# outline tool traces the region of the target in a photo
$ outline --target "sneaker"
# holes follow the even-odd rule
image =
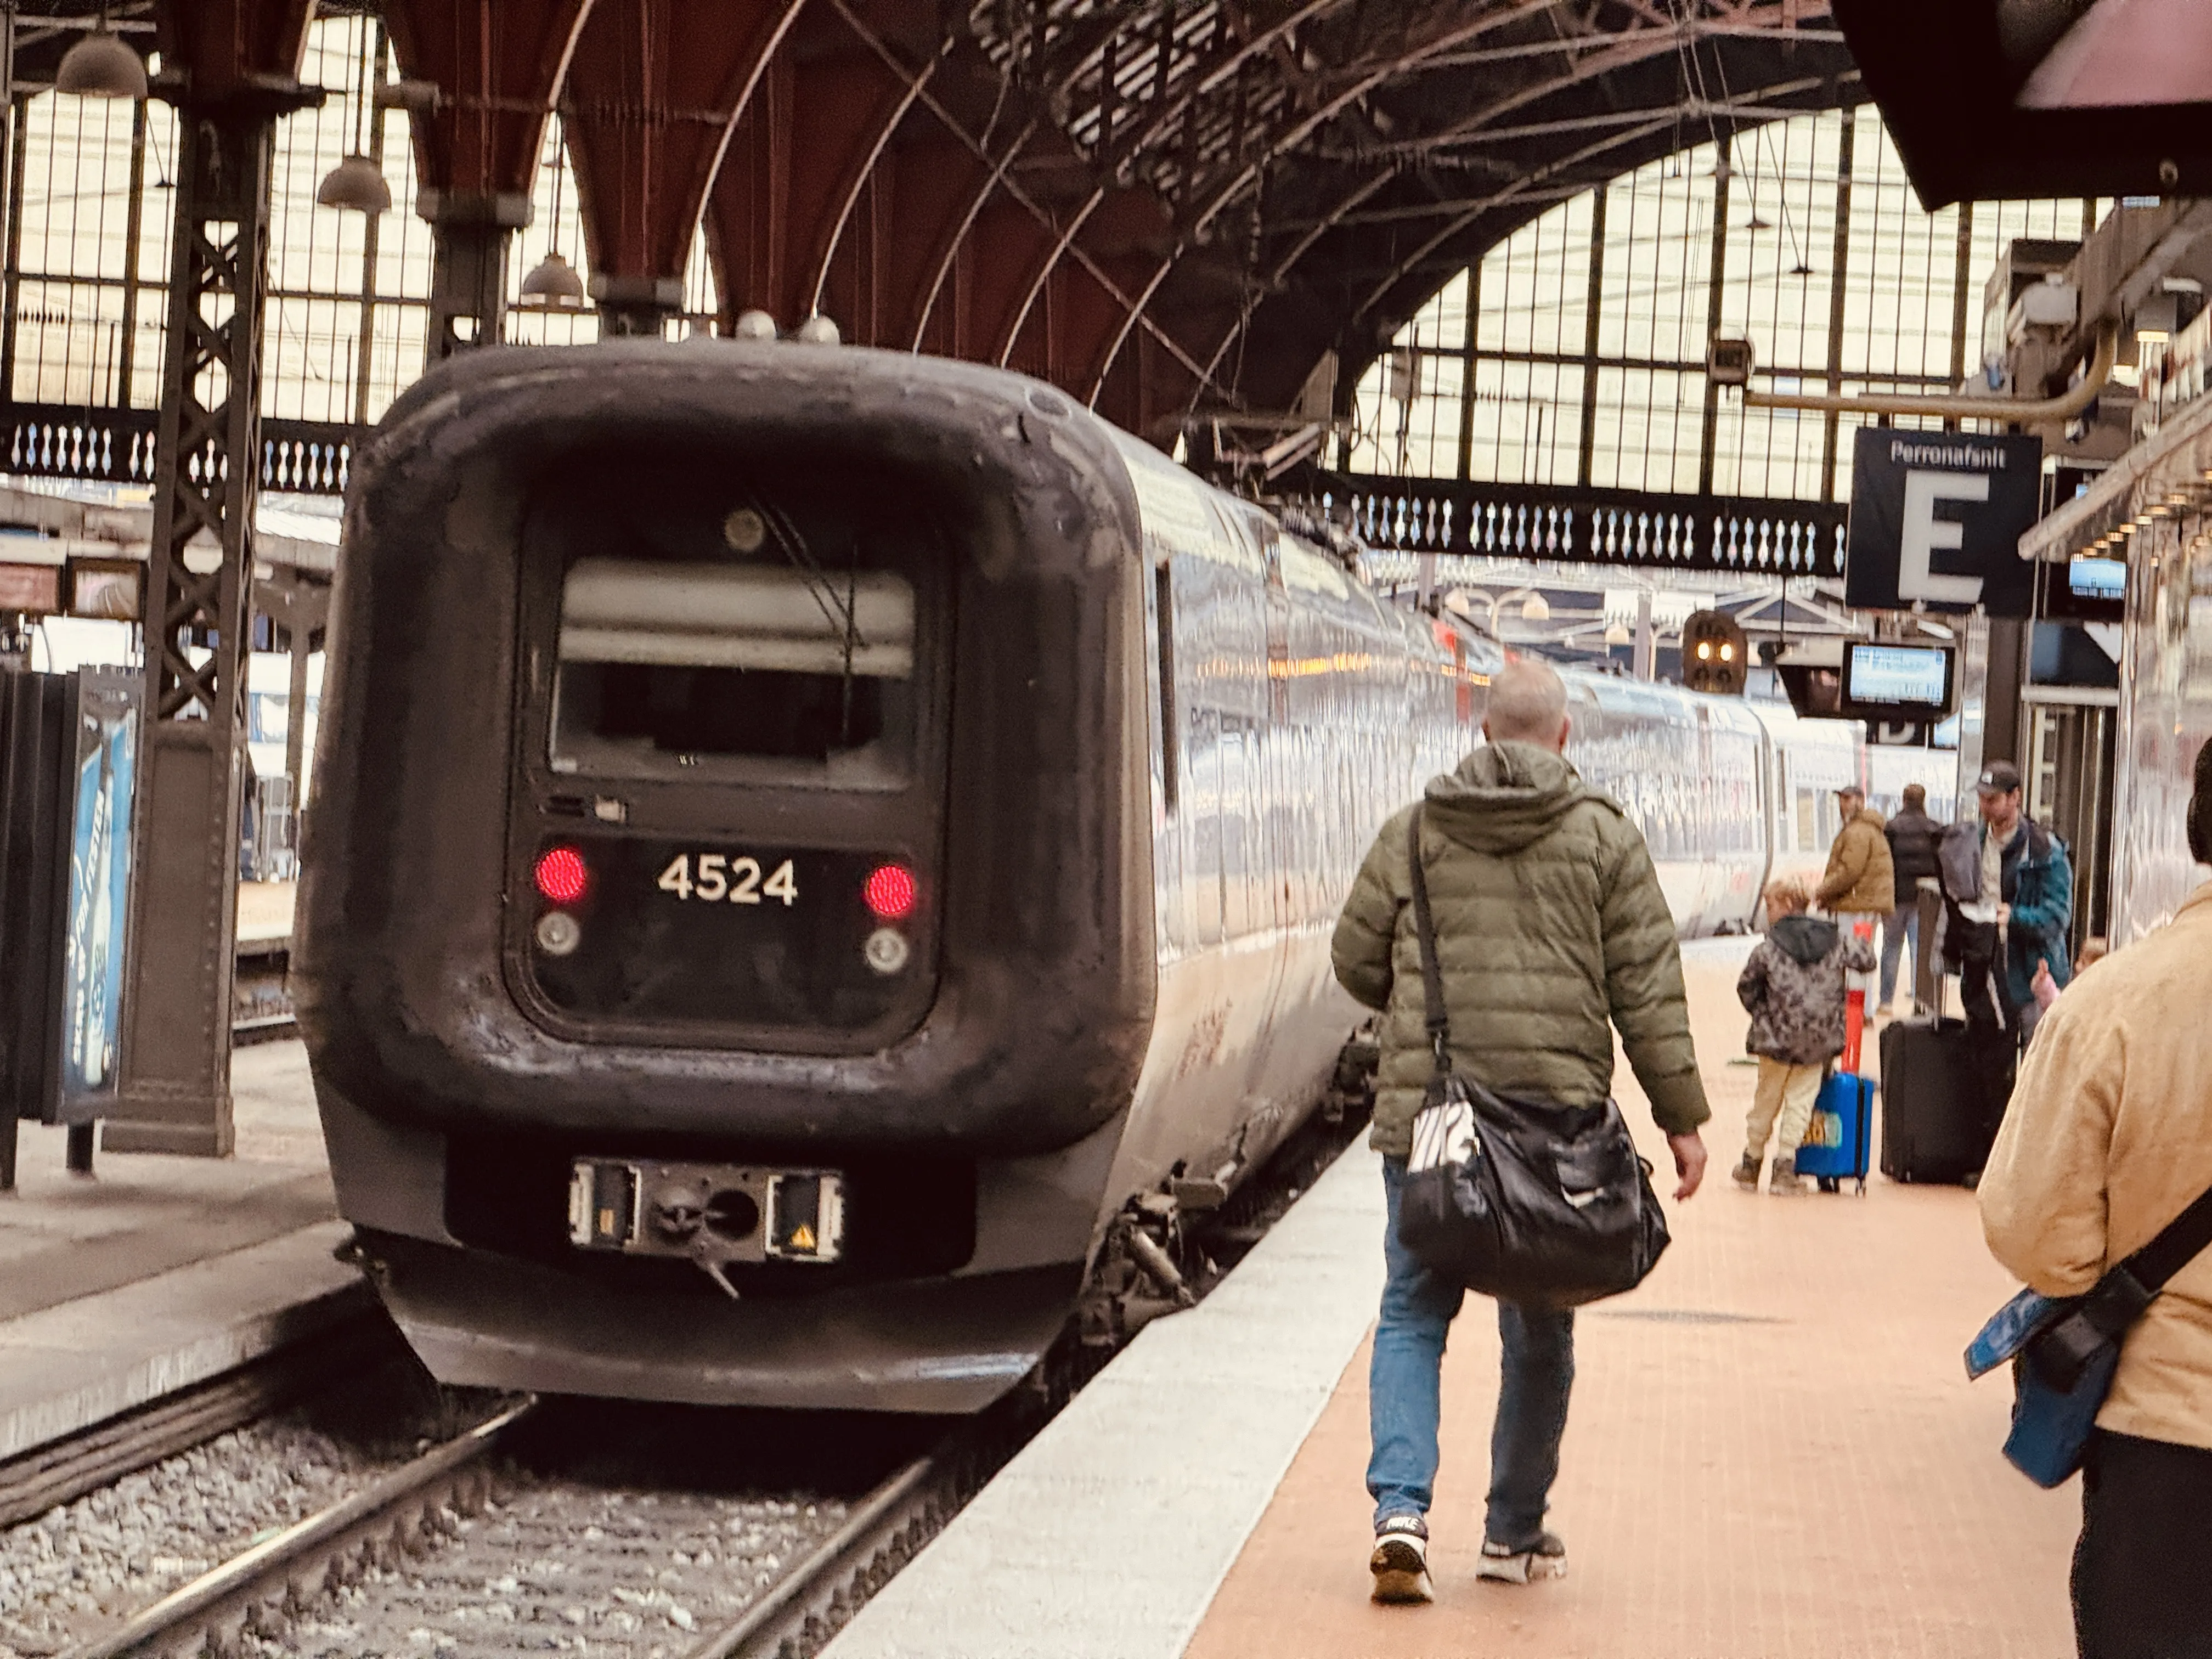
[[[1735,1182],[1747,1190],[1756,1192],[1759,1184],[1761,1164],[1761,1159],[1747,1153],[1732,1173],[1732,1178]]]
[[[1433,1586],[1425,1561],[1427,1531],[1424,1519],[1416,1514],[1389,1516],[1377,1525],[1370,1565],[1374,1579],[1372,1599],[1378,1603],[1420,1604],[1434,1601]]]
[[[1541,1579],[1565,1577],[1567,1569],[1566,1551],[1562,1540],[1549,1532],[1541,1532],[1533,1544],[1516,1549],[1495,1540],[1485,1540],[1476,1573],[1479,1578],[1510,1583],[1526,1583]]]
[[[1772,1195],[1799,1195],[1803,1192],[1796,1172],[1794,1155],[1776,1158],[1771,1166],[1768,1190]]]

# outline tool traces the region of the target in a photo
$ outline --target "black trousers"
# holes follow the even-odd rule
[[[2073,1561],[2071,1585],[2080,1659],[2202,1659],[2212,1651],[2212,1450],[2097,1431],[2087,1449],[2083,1480],[2083,1524]]]

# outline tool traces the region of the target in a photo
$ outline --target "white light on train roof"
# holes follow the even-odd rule
[[[835,321],[817,312],[801,323],[793,337],[801,342],[833,345],[840,343],[842,337]]]
[[[1522,617],[1525,622],[1541,623],[1550,620],[1551,611],[1547,602],[1540,592],[1529,594],[1522,605]]]
[[[774,318],[763,309],[748,309],[739,313],[735,319],[731,332],[734,338],[771,341],[778,338],[778,329]]]

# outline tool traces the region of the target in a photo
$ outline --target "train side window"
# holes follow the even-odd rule
[[[1164,561],[1155,567],[1156,602],[1164,799],[1167,812],[1174,813],[1179,805],[1180,764],[1176,679],[1173,581],[1170,565]]]
[[[562,590],[552,762],[555,771],[624,771],[654,754],[751,759],[830,766],[855,783],[895,784],[902,778],[912,738],[916,601],[910,582],[890,570],[820,572],[788,567],[584,558],[569,568]]]

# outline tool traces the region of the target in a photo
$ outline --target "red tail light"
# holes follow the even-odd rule
[[[543,854],[535,866],[534,878],[538,891],[549,902],[564,906],[575,904],[584,895],[589,884],[589,870],[580,853],[574,847],[556,846]]]
[[[885,864],[876,868],[867,878],[863,887],[863,899],[872,914],[884,921],[901,921],[912,913],[919,894],[915,877],[908,869],[896,864]]]

